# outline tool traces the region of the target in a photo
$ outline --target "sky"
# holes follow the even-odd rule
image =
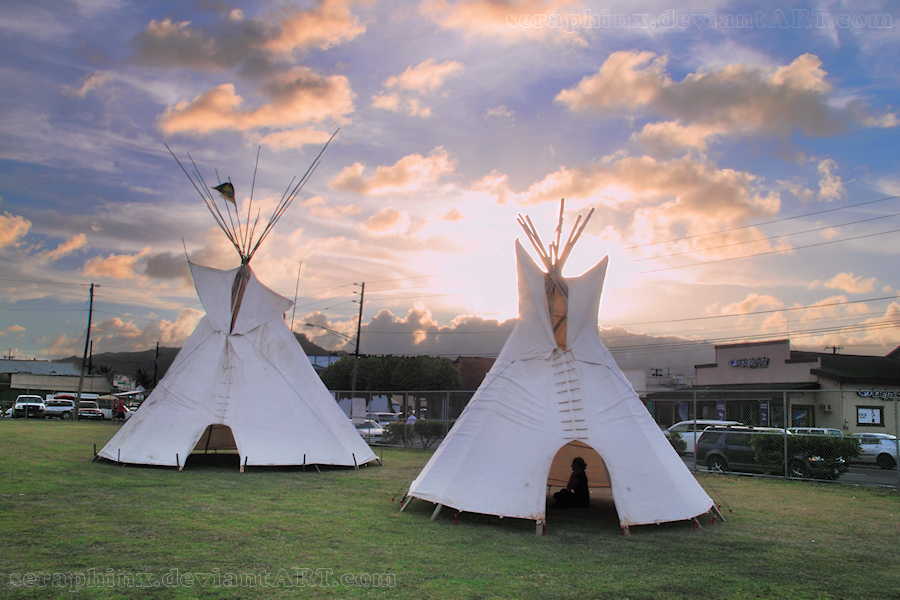
[[[608,255],[611,259],[597,324],[622,368],[682,369],[714,360],[712,344],[790,338],[795,349],[881,355],[900,345],[900,176],[897,171],[900,6],[891,2],[591,1],[587,0],[245,1],[5,0],[0,8],[0,345],[6,357],[48,359],[83,354],[89,310],[93,353],[181,346],[203,315],[186,262],[233,269],[241,260],[179,165],[194,162],[207,183],[233,182],[239,214],[266,222],[294,178],[302,176],[334,132],[320,164],[250,262],[261,282],[297,303],[285,320],[325,348],[354,351],[363,286],[360,353],[496,356],[517,315],[515,241],[536,256],[516,217],[528,215],[545,242],[553,238],[564,197],[564,235],[593,208],[594,212],[566,265],[564,276],[578,276]]]

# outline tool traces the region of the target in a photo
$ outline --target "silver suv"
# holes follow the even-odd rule
[[[861,463],[874,464],[885,470],[895,469],[897,462],[897,441],[894,435],[878,433],[855,433],[857,434],[850,434],[860,442],[861,451],[855,461]]]
[[[715,420],[703,419],[681,421],[671,426],[665,431],[669,433],[679,433],[682,439],[686,443],[685,453],[694,454],[695,450],[696,442],[700,435],[707,427],[716,426],[741,425],[741,423],[737,421]]]
[[[46,401],[45,405],[44,418],[59,418],[65,420],[71,419],[74,406],[74,400],[58,399],[54,398]]]

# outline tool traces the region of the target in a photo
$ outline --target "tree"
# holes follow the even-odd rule
[[[461,388],[461,374],[448,360],[425,356],[407,357],[387,356],[359,357],[356,389],[360,391],[416,391],[439,390],[457,390]],[[352,384],[353,356],[342,359],[330,365],[320,373],[320,377],[329,390],[350,390]]]
[[[400,391],[455,390],[460,389],[462,384],[460,372],[447,360],[440,358],[426,356],[404,357],[393,370],[391,381],[393,385],[392,389]]]
[[[136,373],[135,380],[136,385],[142,386],[146,389],[152,387],[153,379],[153,375],[142,369],[139,368]]]

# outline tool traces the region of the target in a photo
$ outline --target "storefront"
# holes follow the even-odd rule
[[[900,348],[884,357],[834,354],[790,350],[789,339],[733,344],[716,346],[716,363],[695,366],[694,388],[648,395],[647,404],[659,424],[664,427],[676,422],[693,418],[733,420],[754,426],[791,427],[836,427],[847,433],[876,432],[896,434],[898,426],[897,413],[900,396]]]

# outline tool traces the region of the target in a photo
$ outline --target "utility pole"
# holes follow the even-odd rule
[[[836,355],[837,351],[843,349],[843,347],[841,346],[826,346],[825,349],[832,349],[832,353]]]
[[[153,387],[155,388],[157,384],[158,376],[158,368],[159,346],[159,342],[156,342],[156,352],[154,360],[154,370]]]
[[[365,281],[361,285],[361,290],[359,303],[360,305],[357,330],[353,370],[352,375],[351,394],[351,398],[355,396],[356,389],[358,368],[360,344],[361,326],[363,315],[363,307],[364,297]]]
[[[82,394],[85,370],[88,358],[88,353],[90,346],[90,335],[92,316],[92,309],[94,290],[95,285],[91,283],[90,291],[89,310],[89,314],[84,352],[82,361],[78,387],[76,395],[72,418],[78,420],[78,412]]]

